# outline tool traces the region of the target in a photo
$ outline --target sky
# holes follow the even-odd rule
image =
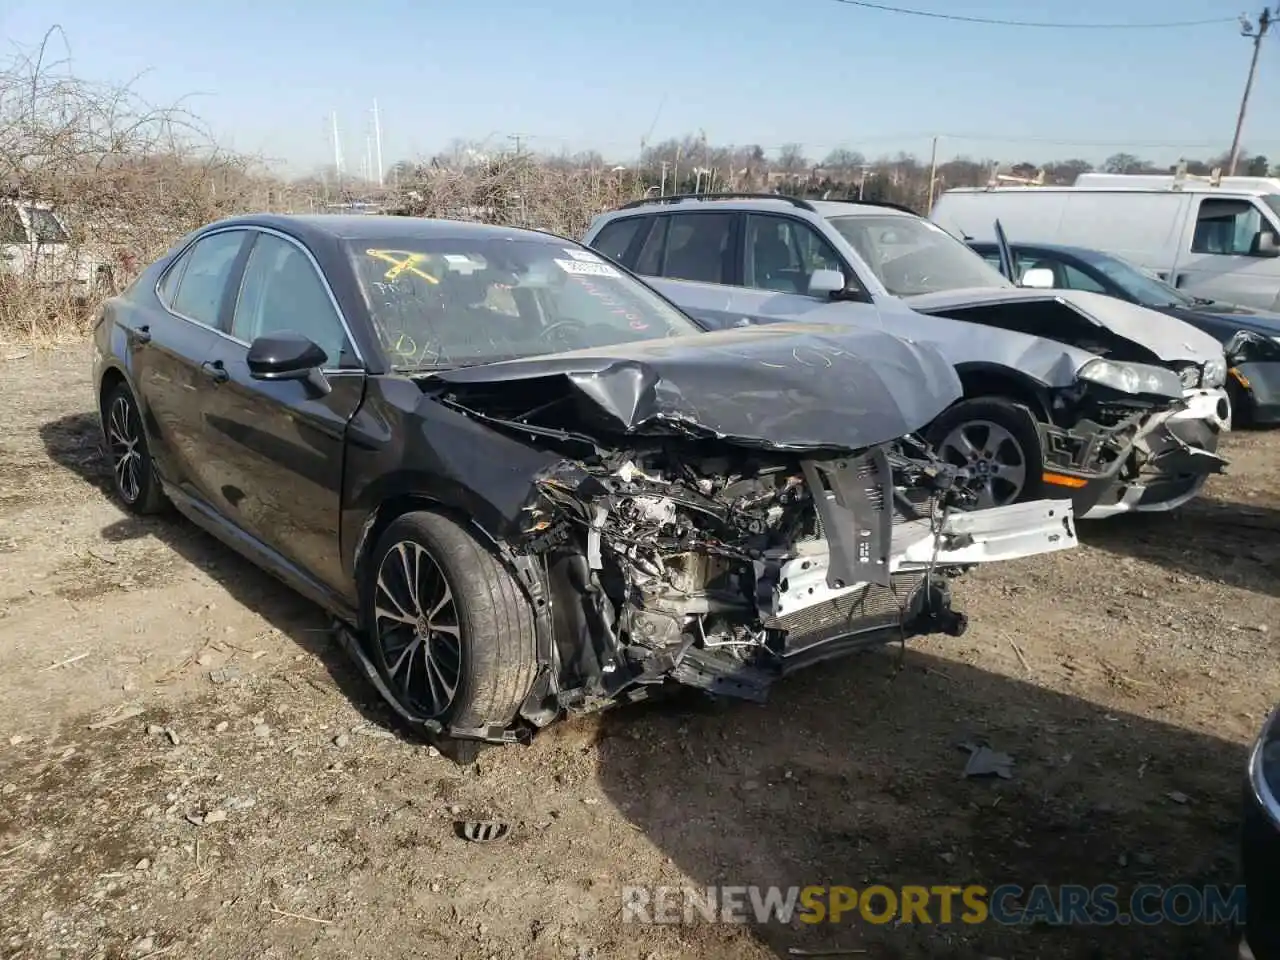
[[[289,172],[301,174],[333,160],[329,115],[336,110],[348,170],[357,170],[376,99],[382,119],[384,164],[428,156],[458,137],[509,150],[519,134],[525,147],[545,152],[597,149],[609,159],[630,160],[646,135],[650,143],[702,130],[712,144],[757,143],[768,149],[796,141],[814,159],[843,146],[873,157],[904,150],[926,159],[935,135],[940,158],[962,155],[1012,162],[1080,157],[1096,162],[1121,149],[1163,163],[1222,152],[1229,148],[1252,47],[1235,22],[1176,29],[1038,29],[956,22],[872,10],[834,0],[487,0],[469,3],[456,0],[229,0],[94,2],[87,0],[0,0],[0,33],[9,49],[34,47],[53,24],[61,25],[68,46],[55,36],[52,49],[79,78],[112,83],[132,82],[134,91],[157,105],[184,99],[227,147],[274,158]],[[1103,24],[1234,18],[1243,11],[1217,0],[1081,0],[1041,5],[1032,0],[883,0],[900,6],[961,16]],[[1280,158],[1280,25],[1264,41],[1243,140],[1248,151]]]

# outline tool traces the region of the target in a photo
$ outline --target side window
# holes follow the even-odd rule
[[[848,278],[848,272],[829,243],[807,224],[788,217],[753,214],[748,218],[745,284],[754,288],[801,294],[807,293],[812,272],[821,269],[841,271]]]
[[[1093,292],[1105,294],[1109,292],[1107,288],[1085,272],[1070,264],[1064,263],[1060,265],[1061,269],[1060,275],[1064,285],[1067,289]]]
[[[174,262],[164,275],[158,287],[158,294],[162,303],[170,309],[174,309],[173,305],[174,297],[180,283],[182,275],[191,259],[192,248]]]
[[[1201,201],[1190,252],[1207,254],[1247,256],[1255,254],[1257,239],[1265,224],[1260,211],[1253,203],[1243,200],[1209,198]]]
[[[26,230],[16,208],[8,204],[2,204],[0,208],[0,243],[9,244],[26,244],[28,239]]]
[[[657,276],[661,274],[662,259],[670,216],[648,218],[651,226],[637,257],[633,270],[643,276]]]
[[[211,327],[218,328],[220,308],[235,261],[246,235],[242,229],[214,234],[198,241],[171,270],[165,280],[181,271],[181,276],[176,279],[176,291],[163,291],[173,299],[165,304],[176,313]]]
[[[592,245],[598,251],[616,261],[626,263],[624,257],[638,230],[645,221],[640,217],[631,217],[612,221],[604,226]]]
[[[734,254],[732,241],[734,213],[700,213],[696,214],[675,214],[668,218],[664,260],[661,275],[667,278],[718,284],[728,284],[732,276],[731,265]]]
[[[262,335],[290,331],[304,335],[326,351],[328,368],[354,368],[359,364],[338,315],[316,268],[304,252],[294,244],[271,234],[258,234],[248,258],[233,317],[231,334],[248,344]]]

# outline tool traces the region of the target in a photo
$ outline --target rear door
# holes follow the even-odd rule
[[[209,501],[214,492],[201,485],[202,443],[202,408],[212,381],[210,368],[206,362],[225,335],[220,329],[229,315],[234,284],[249,233],[243,229],[209,232],[189,246],[163,273],[156,290],[161,310],[133,316],[127,342],[130,370],[153,443],[152,455],[163,477],[182,492],[200,501]]]
[[[614,255],[630,269],[644,277],[685,311],[712,329],[728,327],[743,320],[743,314],[732,306],[733,295],[740,278],[740,234],[742,214],[733,211],[710,210],[650,215],[609,224],[595,241],[607,255]],[[629,223],[634,219],[643,221],[644,226],[632,232]]]
[[[281,233],[257,231],[230,314],[229,336],[218,340],[208,358],[220,380],[209,390],[202,438],[208,455],[200,467],[204,487],[215,491],[214,506],[245,532],[348,599],[355,599],[343,568],[339,537],[346,426],[363,401],[365,370],[329,285],[311,253],[298,241]],[[258,336],[286,331],[301,333],[322,347],[327,353],[326,376],[332,389],[324,395],[304,381],[260,381],[250,375],[247,364],[248,347]]]

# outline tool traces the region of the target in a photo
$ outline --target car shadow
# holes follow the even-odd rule
[[[671,865],[657,874],[618,877],[619,885],[647,886],[652,910],[658,885],[689,885],[705,900],[708,885],[767,886],[846,885],[854,888],[953,885],[1118,885],[1121,911],[1136,884],[1236,884],[1238,814],[1247,753],[1245,746],[1079,699],[909,648],[900,662],[896,649],[865,654],[778,684],[768,705],[734,703],[715,709],[630,708],[605,715],[598,738],[598,779],[622,814]],[[838,924],[748,920],[746,928],[699,923],[677,930],[683,944],[701,943],[694,956],[838,956],[984,958],[1234,957],[1229,926],[1204,924],[1024,926],[961,923],[959,900],[952,923],[942,923],[937,897],[929,900],[930,923],[867,922],[855,908]],[[1012,778],[967,778],[965,742],[1013,755]],[[669,920],[684,924],[682,894],[668,894]],[[616,914],[626,920],[621,889]],[[886,901],[873,900],[873,917]]]
[[[1080,540],[1092,547],[1156,564],[1172,572],[1273,596],[1280,596],[1280,510],[1266,505],[1243,503],[1201,497],[1173,512],[1124,515],[1099,521],[1081,521],[1078,526]]]
[[[405,728],[394,711],[390,710],[335,639],[330,618],[318,607],[184,518],[172,508],[159,515],[146,517],[127,516],[101,529],[103,540],[116,543],[154,536],[193,566],[200,568],[220,585],[238,603],[256,613],[305,652],[315,657],[325,668],[339,691],[354,705],[365,721],[393,731],[401,738],[418,744],[423,741]],[[112,485],[107,461],[99,454],[100,434],[97,417],[85,412],[42,424],[38,431],[49,458],[111,497]]]

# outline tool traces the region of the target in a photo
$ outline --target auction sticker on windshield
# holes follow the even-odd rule
[[[598,263],[603,262],[601,257],[589,251],[577,250],[568,248],[564,248],[564,253],[568,255],[571,259],[582,262],[587,262]]]
[[[576,259],[555,259],[554,262],[565,272],[571,275],[617,278],[621,276],[617,269],[605,263],[584,262]]]

